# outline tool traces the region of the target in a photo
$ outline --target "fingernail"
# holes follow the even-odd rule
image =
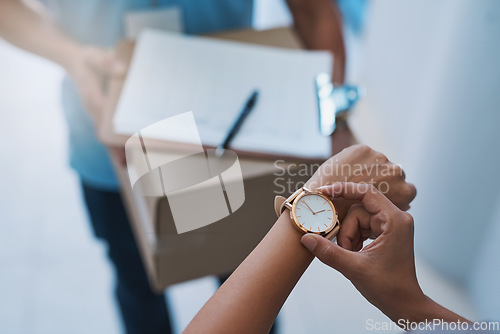
[[[331,185],[332,189],[331,194],[332,199],[333,197],[334,199],[337,194],[338,196],[339,191],[342,187],[343,186],[342,182],[336,182]]]
[[[316,239],[313,235],[309,234],[305,234],[301,239],[301,243],[311,252],[314,251],[315,248],[317,244],[317,240]]]

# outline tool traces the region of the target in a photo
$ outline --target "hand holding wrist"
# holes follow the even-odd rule
[[[410,203],[416,195],[416,188],[410,183],[406,182],[405,178],[405,174],[401,167],[388,160],[384,155],[364,145],[354,145],[347,148],[324,162],[312,177],[306,182],[305,186],[310,189],[314,189],[326,185],[330,185],[336,182],[345,182],[368,183],[373,185],[382,191],[386,197],[390,199],[396,206],[403,210],[407,210],[410,206]],[[342,220],[351,205],[357,201],[336,198],[333,201],[339,212],[339,218]]]
[[[350,280],[364,297],[395,322],[400,320],[418,322],[434,319],[441,319],[452,322],[466,320],[439,305],[423,294],[418,282],[415,268],[413,242],[413,218],[407,213],[399,209],[372,185],[351,183],[337,183],[333,185],[320,188],[322,192],[335,198],[356,199],[360,202],[350,208],[337,237],[338,245],[314,235],[305,235],[301,240],[305,247],[320,260],[340,272]],[[364,247],[364,242],[369,238],[375,240]]]

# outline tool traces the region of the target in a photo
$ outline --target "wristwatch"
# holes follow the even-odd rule
[[[275,211],[278,217],[288,208],[290,211],[290,217],[293,225],[302,233],[312,233],[320,235],[331,240],[336,236],[340,227],[337,211],[331,199],[320,192],[309,190],[303,186],[287,198],[280,196],[275,196]]]

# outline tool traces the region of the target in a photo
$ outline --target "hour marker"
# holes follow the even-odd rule
[[[318,226],[318,231],[319,233],[320,229]]]
[[[326,202],[326,201],[322,204],[324,205]]]
[[[323,224],[327,227],[329,226],[327,224]]]
[[[297,218],[300,217],[302,216],[297,216]]]
[[[326,211],[332,211],[330,209]]]
[[[300,207],[296,207],[297,210],[300,210]]]
[[[328,219],[333,219],[329,217],[328,217]]]

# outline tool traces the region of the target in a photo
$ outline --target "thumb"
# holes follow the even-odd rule
[[[321,236],[310,233],[305,235],[301,239],[301,243],[315,256],[323,263],[337,270],[348,278],[355,272],[359,270],[360,266],[360,259],[357,253],[344,249],[331,241]]]

